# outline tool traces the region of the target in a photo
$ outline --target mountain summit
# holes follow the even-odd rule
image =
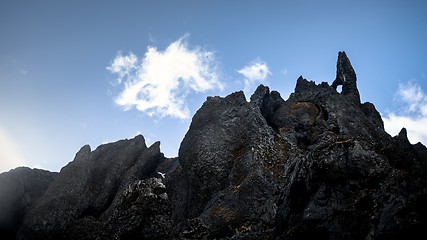
[[[177,158],[168,159],[161,153],[159,141],[148,148],[142,136],[103,145],[93,150],[85,145],[76,155],[75,159],[57,173],[25,168],[19,168],[0,175],[0,234],[7,239],[309,239],[424,239],[427,225],[427,148],[420,143],[413,145],[408,141],[405,128],[395,138],[385,132],[381,117],[371,102],[361,103],[355,72],[345,52],[339,52],[336,77],[330,86],[326,81],[320,84],[299,77],[294,91],[286,101],[276,92],[261,84],[247,102],[243,92],[236,92],[224,97],[209,97],[193,117],[190,127],[181,144]],[[336,91],[342,84],[342,92]]]

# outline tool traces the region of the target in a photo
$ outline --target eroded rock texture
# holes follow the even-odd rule
[[[123,236],[134,235],[136,231],[141,231],[142,236],[145,236],[142,229],[141,224],[130,209],[122,211],[123,207],[134,208],[138,206],[150,206],[148,210],[139,209],[140,213],[144,213],[146,217],[153,218],[152,214],[157,215],[155,204],[151,203],[152,199],[138,187],[132,187],[133,184],[140,183],[144,186],[150,186],[150,184],[140,182],[155,176],[156,169],[164,160],[164,156],[160,151],[158,142],[147,148],[143,136],[138,136],[133,139],[120,141],[100,146],[92,152],[89,146],[82,147],[73,161],[63,168],[44,194],[27,214],[20,229],[18,236],[21,239],[82,239],[113,238]],[[128,218],[135,217],[134,221],[131,225]],[[152,228],[158,227],[154,221]],[[114,230],[120,225],[120,231]],[[155,197],[157,193],[153,189]],[[144,228],[148,228],[145,224]]]
[[[208,99],[194,117],[191,126],[182,143],[179,153],[180,166],[174,174],[170,184],[170,194],[175,207],[174,214],[174,220],[179,222],[185,219],[199,218],[207,225],[212,237],[229,237],[235,235],[237,230],[243,233],[249,229],[258,229],[262,232],[267,229],[271,229],[276,213],[279,189],[277,184],[283,176],[283,171],[287,146],[282,143],[261,113],[259,106],[253,103],[248,103],[241,91],[223,98],[215,97]]]
[[[195,115],[189,130],[182,143],[179,154],[180,167],[173,173],[177,175],[171,182],[169,190],[174,207],[174,220],[178,222],[188,219],[200,219],[207,229],[206,238],[266,239],[400,239],[404,237],[418,238],[423,235],[422,228],[426,226],[426,209],[422,203],[426,200],[425,148],[421,144],[411,145],[407,139],[405,130],[393,138],[386,133],[380,116],[371,103],[361,103],[356,83],[356,75],[345,53],[340,51],[337,64],[337,76],[332,86],[325,83],[318,84],[299,78],[294,92],[287,101],[282,100],[279,93],[260,85],[248,103],[240,91],[223,98],[209,98]],[[344,85],[341,93],[336,91],[337,85]]]
[[[189,129],[181,144],[178,158],[166,159],[160,151],[158,142],[147,148],[142,136],[101,146],[92,152],[89,146],[84,146],[76,155],[75,159],[57,174],[27,169],[0,174],[0,196],[9,196],[0,202],[1,215],[0,230],[7,238],[32,239],[404,239],[425,239],[424,230],[427,226],[427,190],[426,186],[427,148],[421,143],[413,145],[408,141],[405,128],[394,138],[385,132],[382,120],[372,103],[360,103],[356,74],[344,52],[339,52],[336,77],[331,86],[327,83],[316,84],[301,77],[297,81],[295,90],[286,102],[279,93],[264,86],[259,86],[248,102],[241,91],[225,97],[209,97],[193,118]],[[341,93],[335,89],[342,84]]]

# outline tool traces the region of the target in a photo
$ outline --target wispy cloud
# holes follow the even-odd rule
[[[386,131],[392,135],[397,135],[403,126],[408,130],[408,138],[413,143],[421,142],[425,144],[427,143],[427,95],[418,84],[409,82],[408,83],[400,84],[396,93],[396,100],[401,106],[400,111],[396,112],[389,112],[383,119]]]
[[[129,77],[128,78],[134,77],[131,75],[138,69],[137,62],[138,64],[138,59],[136,55],[132,53],[130,53],[126,56],[122,56],[120,52],[114,60],[112,64],[106,69],[110,71],[110,72],[118,74],[117,83],[118,84],[122,83],[123,78]]]
[[[202,93],[210,90],[223,89],[223,84],[218,78],[217,64],[215,59],[214,52],[205,50],[200,47],[190,48],[188,44],[188,35],[185,36],[172,43],[163,51],[159,50],[153,46],[149,46],[144,56],[140,60],[135,54],[129,53],[126,57],[120,54],[116,56],[113,62],[107,69],[113,73],[118,74],[117,84],[123,88],[119,95],[115,98],[115,102],[126,110],[128,110],[134,107],[138,110],[146,113],[150,116],[168,116],[186,120],[190,115],[187,103],[186,98],[191,92]]]
[[[258,59],[257,59],[241,69],[237,71],[244,76],[244,92],[247,94],[252,94],[257,84],[258,84],[264,81],[271,73],[266,63]]]

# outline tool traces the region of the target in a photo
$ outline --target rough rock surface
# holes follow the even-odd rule
[[[36,201],[40,198],[57,175],[57,173],[52,173],[44,170],[25,168],[27,167],[20,167],[5,173],[0,174],[0,235],[2,239],[14,239],[25,214]]]
[[[25,188],[8,199],[27,199],[26,195],[35,196],[24,204],[18,203],[11,208],[11,202],[0,201],[0,209],[14,221],[12,225],[2,225],[2,230],[11,240],[18,229],[17,239],[315,239],[425,239],[424,230],[427,226],[427,148],[421,143],[413,145],[408,141],[405,128],[394,138],[385,132],[382,120],[372,103],[360,103],[356,74],[344,52],[339,52],[336,77],[332,84],[325,83],[317,84],[300,77],[292,94],[286,102],[279,93],[264,86],[259,86],[248,102],[241,91],[225,97],[209,97],[194,116],[189,129],[181,144],[178,158],[166,159],[160,151],[158,142],[147,148],[142,136],[101,146],[93,151],[86,145],[77,153],[75,159],[58,174],[44,173],[41,183],[34,182],[37,191],[31,193]],[[0,175],[0,186],[7,186],[9,179],[21,189],[20,180],[41,172],[27,169],[28,173],[20,174],[16,170]],[[1,188],[0,196],[7,196],[11,190]],[[337,92],[338,85],[342,85],[342,92]]]
[[[174,174],[171,181],[167,183],[174,207],[174,220],[179,222],[185,219],[199,218],[207,226],[212,237],[231,237],[238,231],[243,232],[249,229],[271,229],[276,211],[277,194],[279,190],[275,182],[283,177],[284,157],[285,146],[280,143],[280,139],[276,139],[274,130],[268,125],[259,108],[256,104],[247,102],[242,92],[238,92],[223,98],[215,97],[209,98],[195,115],[189,130],[181,145],[179,153],[180,166]]]
[[[164,159],[163,155],[160,151],[158,142],[147,148],[143,136],[138,136],[133,139],[120,141],[99,146],[96,150],[92,151],[88,145],[81,148],[74,160],[62,169],[57,178],[53,181],[40,199],[27,214],[17,236],[21,239],[57,239],[63,237],[74,238],[74,234],[80,238],[91,238],[96,235],[96,230],[83,233],[75,229],[81,229],[85,227],[89,229],[88,223],[103,228],[105,224],[114,214],[117,209],[121,204],[122,196],[130,185],[140,180],[144,180],[154,176],[155,170]]]

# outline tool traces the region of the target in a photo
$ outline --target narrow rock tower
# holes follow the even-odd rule
[[[356,80],[357,82],[356,74],[345,52],[343,51],[338,53],[337,68],[336,75],[336,79],[333,81],[332,86],[336,90],[337,86],[342,85],[342,92],[340,92],[344,95],[348,95],[353,98],[360,103],[360,96],[357,87]]]

